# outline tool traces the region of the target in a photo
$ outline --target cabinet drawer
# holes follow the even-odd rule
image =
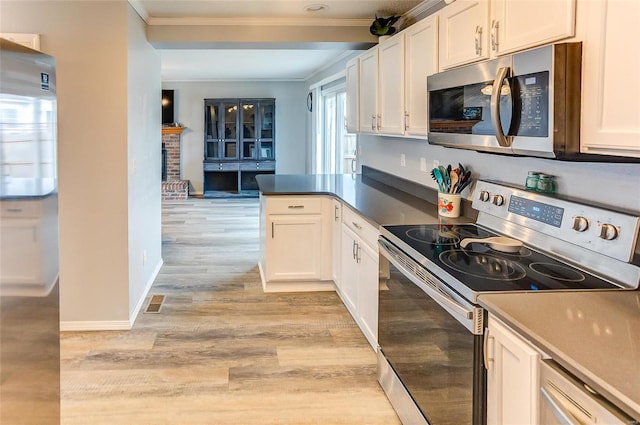
[[[203,169],[206,173],[206,171],[238,171],[239,168],[238,163],[213,162],[204,162],[203,165]]]
[[[271,161],[253,161],[247,162],[240,163],[240,170],[244,171],[257,170],[265,170],[269,171],[271,170],[275,170],[275,162]]]
[[[24,201],[18,201],[12,200],[8,201],[4,200],[0,202],[0,217],[5,218],[37,218],[41,215],[42,209],[42,201],[38,200]]]
[[[322,210],[322,199],[318,197],[284,197],[277,196],[267,198],[267,214],[321,214]]]
[[[378,228],[374,226],[367,221],[360,215],[349,208],[343,207],[342,212],[342,223],[355,232],[362,240],[373,248],[377,250],[377,242],[379,234]]]

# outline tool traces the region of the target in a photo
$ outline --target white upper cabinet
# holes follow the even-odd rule
[[[405,79],[404,71],[405,49],[405,39],[404,34],[399,34],[381,43],[378,47],[378,59],[379,63],[378,72],[378,131],[383,134],[392,135],[404,135],[405,127],[405,101],[404,97]]]
[[[578,39],[583,42],[581,149],[582,153],[603,154],[640,158],[640,58],[635,45],[640,38],[640,1],[636,0],[597,1],[581,0],[578,5]]]
[[[438,15],[433,15],[418,22],[404,31],[405,59],[404,63],[405,81],[405,94],[404,98],[405,104],[405,135],[426,137],[427,127],[426,77],[438,71]]]
[[[489,0],[458,0],[440,10],[439,35],[439,62],[441,70],[484,59],[489,58],[488,37],[489,7]]]
[[[549,43],[566,38],[571,37],[575,34],[575,23],[576,5],[575,0],[491,0],[490,14],[491,18],[489,29],[490,55],[497,55],[505,54]]]
[[[575,34],[576,0],[457,0],[440,11],[439,38],[440,54],[440,69],[446,69],[489,58],[518,51],[571,37]]]
[[[359,58],[354,58],[347,62],[346,75],[346,84],[347,88],[346,99],[346,128],[348,133],[357,133],[359,130],[358,108],[359,100]]]
[[[378,111],[377,107],[378,103],[378,48],[376,47],[369,50],[359,57],[359,86],[360,90],[359,97],[359,127],[361,133],[378,133]]]

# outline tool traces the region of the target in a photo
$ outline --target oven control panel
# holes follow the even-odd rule
[[[630,262],[633,257],[640,227],[640,217],[568,200],[556,196],[529,191],[488,181],[477,181],[472,207],[482,213],[497,217],[510,223],[530,229],[622,261]]]

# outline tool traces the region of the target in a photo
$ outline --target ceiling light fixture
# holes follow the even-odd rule
[[[305,11],[310,13],[323,11],[328,9],[328,5],[324,4],[310,4],[304,7]]]

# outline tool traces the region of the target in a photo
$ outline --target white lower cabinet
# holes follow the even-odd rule
[[[342,227],[341,223],[342,207],[341,202],[336,199],[332,199],[332,208],[333,212],[331,228],[332,228],[332,254],[331,252],[332,259],[331,263],[332,275],[333,280],[337,288],[340,288],[341,260],[341,237]]]
[[[286,197],[282,196],[266,197],[261,198],[261,237],[262,251],[260,265],[263,288],[266,292],[333,290],[334,286],[331,277],[331,229],[328,212],[331,207],[331,199],[317,196]]]
[[[377,245],[378,230],[348,208],[344,208],[341,241],[341,274],[338,292],[349,311],[374,350],[377,350],[379,271],[379,263]]]
[[[357,302],[358,322],[365,336],[375,351],[377,348],[378,322],[379,275],[378,261],[378,251],[373,249],[367,244],[361,243],[358,247],[357,259],[358,263],[358,298]]]
[[[548,358],[518,334],[493,316],[489,314],[488,327],[485,342],[485,365],[487,369],[487,423],[492,425],[509,424],[517,425],[538,424],[539,410],[539,364],[541,357]]]
[[[0,272],[0,285],[4,296],[46,296],[54,285],[58,277],[58,230],[57,213],[58,205],[57,196],[53,195],[39,199],[21,200],[0,200]]]
[[[321,254],[319,250],[322,237],[322,219],[321,214],[315,215],[270,215],[267,219],[267,229],[271,231],[267,239],[267,249],[268,265],[266,273],[267,281],[276,280],[321,280]]]
[[[357,213],[332,197],[316,196],[260,196],[260,239],[261,249],[259,265],[264,292],[283,292],[336,290],[350,313],[373,348],[377,350],[377,332],[379,277],[379,259],[377,246],[378,228],[365,220]]]

